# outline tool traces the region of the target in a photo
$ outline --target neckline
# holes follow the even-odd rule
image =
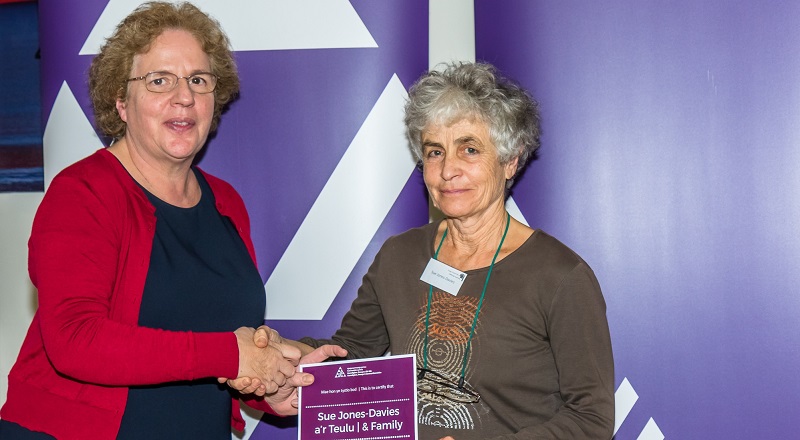
[[[190,169],[196,177],[200,191],[200,197],[197,203],[192,206],[186,207],[174,205],[162,199],[142,185],[131,176],[134,181],[144,192],[147,197],[154,205],[158,204],[162,207],[173,209],[177,211],[186,212],[197,209],[203,204],[206,197],[206,181],[199,171],[195,167],[191,167]]]
[[[466,368],[472,340],[485,295],[496,260],[501,250],[509,229],[511,217],[509,213],[507,213],[506,223],[503,234],[488,270],[474,317],[471,325],[469,337],[466,344],[462,365],[460,378],[458,384],[459,388],[463,388],[465,380]],[[423,376],[428,364],[428,349],[429,335],[430,317],[433,298],[433,286],[429,284],[426,312],[423,363]],[[437,259],[439,251],[447,234],[446,228],[435,253],[432,259]]]
[[[186,207],[179,206],[169,203],[150,191],[135,178],[125,166],[120,158],[107,149],[110,147],[104,147],[97,151],[106,156],[122,170],[122,174],[126,175],[130,179],[128,182],[142,191],[141,195],[153,205],[153,201],[151,197],[167,206],[183,210],[190,210],[199,206],[205,195],[202,182],[206,180],[201,171],[195,165],[191,165],[189,169],[194,175],[198,184],[200,192],[200,196],[196,204],[192,206]]]
[[[533,232],[518,247],[498,261],[494,263],[494,267],[501,265],[508,259],[516,254],[526,247],[531,245],[531,243],[544,232],[540,229],[531,228]],[[436,223],[429,223],[431,232],[430,233],[428,250],[429,250],[428,258],[433,258],[436,252],[437,243],[436,242],[436,234],[437,236],[439,226],[441,222]],[[488,265],[483,267],[461,271],[467,274],[481,273],[482,272],[488,271],[491,265]]]

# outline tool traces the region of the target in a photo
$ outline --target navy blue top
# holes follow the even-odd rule
[[[192,208],[182,208],[171,205],[145,191],[156,210],[156,229],[139,318],[139,325],[173,331],[215,332],[232,331],[242,326],[256,327],[264,323],[265,295],[263,282],[241,238],[230,220],[216,210],[214,197],[202,174],[193,169],[202,190],[200,202]],[[123,439],[230,439],[231,394],[227,386],[218,384],[215,377],[199,380],[147,386],[131,387],[118,438]]]

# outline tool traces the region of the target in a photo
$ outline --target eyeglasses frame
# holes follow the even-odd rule
[[[422,390],[422,392],[436,395],[457,403],[478,403],[481,399],[480,394],[466,385],[464,377],[460,378],[457,384],[451,379],[433,370],[417,367],[417,380],[420,381],[425,378],[428,373],[434,378],[427,377],[427,380],[433,384],[445,387],[463,394],[471,399],[456,399],[449,395],[438,391],[434,388],[432,391]],[[418,391],[419,389],[419,382],[418,383]]]
[[[144,80],[152,74],[167,74],[175,76],[176,80],[175,84],[171,89],[163,91],[154,91],[147,87],[147,83],[145,81],[145,89],[153,93],[169,93],[177,88],[180,79],[185,79],[189,88],[193,93],[204,94],[213,93],[216,89],[219,77],[211,72],[205,72],[203,71],[194,73],[188,76],[181,77],[171,72],[165,71],[151,71],[142,76],[135,77],[126,79],[126,82]],[[211,90],[207,92],[202,92],[196,91],[191,87],[190,79],[200,75],[211,75],[214,79],[214,84]]]

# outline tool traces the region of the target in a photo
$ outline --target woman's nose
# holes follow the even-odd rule
[[[461,166],[460,161],[457,156],[447,154],[444,158],[442,162],[442,167],[441,171],[443,180],[449,180],[456,176],[460,173]]]
[[[188,78],[179,78],[178,83],[173,91],[173,102],[183,105],[191,105],[194,101],[194,93],[189,86]]]

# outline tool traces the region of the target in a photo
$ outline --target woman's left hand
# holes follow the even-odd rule
[[[219,383],[227,383],[228,386],[242,394],[253,394],[260,397],[266,395],[266,386],[257,378],[244,377],[237,379],[233,379],[233,380],[222,377],[217,379]]]

